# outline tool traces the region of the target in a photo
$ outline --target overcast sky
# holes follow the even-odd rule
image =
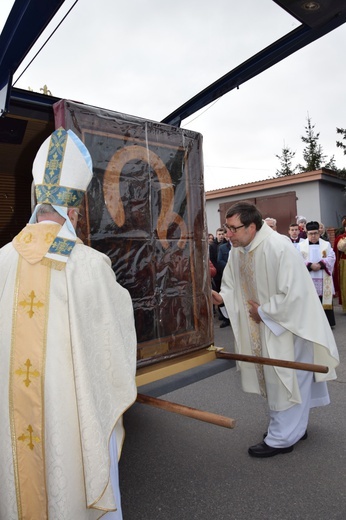
[[[268,45],[299,26],[298,22],[271,0],[125,0],[79,0],[59,29],[14,86],[38,91],[46,84],[53,95],[153,120],[159,121],[203,89]],[[281,155],[284,145],[296,153],[294,164],[303,162],[301,136],[305,134],[308,113],[320,137],[320,142],[327,157],[334,155],[338,167],[346,167],[346,157],[336,146],[336,127],[346,127],[346,67],[345,62],[346,28],[345,24],[284,60],[183,121],[182,127],[199,132],[203,135],[205,189],[211,190],[273,177],[280,164],[275,155]],[[14,83],[43,42],[75,1],[66,0],[58,14],[15,74]],[[0,30],[1,30],[14,0],[0,0]]]

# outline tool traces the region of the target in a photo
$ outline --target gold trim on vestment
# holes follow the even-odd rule
[[[322,304],[324,309],[326,310],[331,309],[333,308],[332,303],[333,298],[332,281],[332,276],[328,274],[324,269],[323,272],[323,289]]]
[[[10,417],[18,516],[19,520],[44,520],[48,518],[46,489],[44,441],[45,437],[44,418],[44,395],[45,363],[49,299],[50,269],[40,263],[31,265],[19,256],[17,271],[13,312],[10,378]],[[22,376],[25,369],[25,377]]]
[[[252,355],[262,357],[262,348],[260,336],[260,325],[250,318],[249,312],[250,308],[248,301],[251,300],[258,302],[259,301],[256,282],[254,262],[254,252],[253,251],[242,254],[239,254],[240,280],[244,307],[246,310],[246,318],[248,321],[250,336],[250,346]],[[263,365],[256,364],[255,366],[260,392],[263,397],[267,397],[266,386],[265,382]]]
[[[66,265],[66,262],[62,262],[44,257],[41,261],[41,264],[55,270],[59,270],[60,271],[64,269]]]

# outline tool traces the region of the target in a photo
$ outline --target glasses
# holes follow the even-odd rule
[[[320,234],[319,231],[308,231],[307,234],[310,235],[318,235]]]
[[[236,227],[234,226],[230,226],[227,224],[225,224],[225,227],[230,231],[233,233],[236,233],[238,229],[243,228],[241,227],[245,227],[245,225],[241,225]]]

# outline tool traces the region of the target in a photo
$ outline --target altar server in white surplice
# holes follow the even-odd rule
[[[335,317],[333,307],[333,298],[334,292],[333,277],[333,273],[336,257],[329,241],[326,241],[320,238],[320,233],[319,224],[316,220],[306,223],[307,238],[299,243],[298,251],[300,252],[304,260],[313,282],[316,290],[326,314],[330,326],[335,326]]]
[[[244,391],[260,394],[268,400],[270,421],[262,442],[249,448],[249,455],[256,457],[270,457],[278,454],[291,452],[296,442],[307,437],[307,430],[310,408],[330,403],[326,381],[336,378],[335,369],[339,362],[338,352],[335,341],[310,276],[299,253],[287,238],[272,230],[264,222],[260,213],[254,205],[247,203],[237,203],[226,212],[227,234],[232,244],[229,260],[224,270],[220,293],[213,292],[213,302],[218,305],[224,304],[230,319],[235,338],[235,349],[241,354],[260,356],[291,361],[320,364],[329,367],[329,372],[325,374],[257,364],[238,362]]]
[[[34,161],[33,170],[37,205],[28,225],[8,244],[0,250],[0,487],[1,491],[0,517],[7,520],[28,519],[71,520],[122,519],[118,474],[118,462],[124,438],[122,414],[135,401],[136,340],[132,303],[128,292],[117,283],[108,257],[84,245],[77,237],[75,231],[79,208],[92,175],[91,158],[85,146],[73,132],[59,128],[43,143]]]

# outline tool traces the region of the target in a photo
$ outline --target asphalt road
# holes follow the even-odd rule
[[[345,391],[346,387],[346,315],[337,304],[335,310],[337,323],[334,332],[339,349],[341,361],[337,380],[329,383],[331,405],[311,410],[308,439],[297,443],[293,452],[266,459],[252,459],[247,452],[248,447],[261,441],[267,426],[267,403],[259,396],[246,394],[241,390],[239,375],[231,362],[218,360],[200,368],[139,388],[139,392],[234,418],[237,426],[232,430],[202,422],[141,404],[135,404],[125,415],[126,438],[120,463],[120,474],[124,520],[346,520],[346,451],[345,447],[346,415]],[[215,324],[215,344],[233,350],[233,335],[230,327],[220,329],[217,318]]]

